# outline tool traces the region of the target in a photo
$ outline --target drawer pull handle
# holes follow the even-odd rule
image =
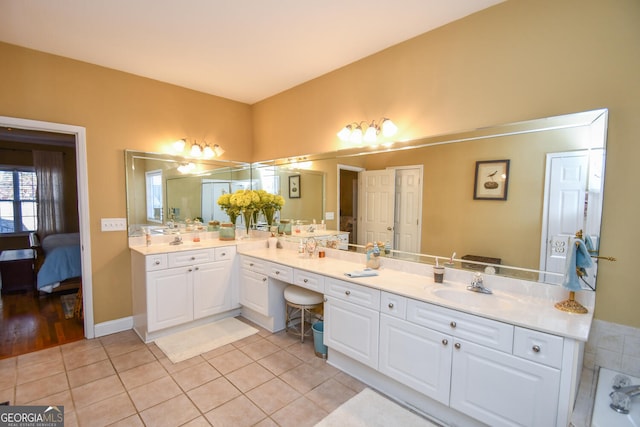
[[[160,261],[158,260],[157,260],[153,263],[156,265],[160,265]]]
[[[455,321],[451,321],[450,323],[450,327],[452,328],[456,328],[457,325]]]
[[[304,278],[306,279],[303,279],[304,284],[305,283],[308,283],[308,279]]]
[[[265,277],[262,279],[264,283],[266,280],[267,282],[267,278]]]
[[[195,256],[193,256],[189,259],[194,260],[196,259]]]
[[[193,270],[194,269],[190,268],[189,267],[188,272],[192,272]]]
[[[454,346],[456,349],[460,349],[461,348],[461,344],[459,343],[455,343]]]
[[[254,263],[249,263],[249,266],[252,267],[254,266]]]
[[[199,267],[195,267],[195,270],[198,271],[199,269]]]
[[[446,339],[442,339],[442,344],[445,346],[449,345],[448,344],[448,340]]]
[[[538,353],[542,350],[541,349],[539,345],[534,345],[532,348],[533,352]]]
[[[220,256],[225,257],[226,256],[226,252],[224,252],[220,254],[222,255]]]
[[[393,309],[394,305],[393,303],[389,303],[388,306],[390,309]]]
[[[280,274],[280,271],[276,271],[275,274],[278,275]]]
[[[324,300],[324,302],[328,302],[328,298],[325,297]]]
[[[346,296],[350,295],[351,292],[348,290],[346,290],[345,293],[345,295],[348,295]]]

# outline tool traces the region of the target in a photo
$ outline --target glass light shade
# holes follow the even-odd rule
[[[173,149],[176,153],[182,153],[184,150],[186,142],[183,138],[172,143]]]
[[[349,141],[352,143],[356,144],[360,144],[362,143],[363,135],[362,128],[358,125],[353,131],[350,136]]]
[[[398,129],[396,125],[389,119],[384,119],[382,123],[382,132],[385,137],[389,137],[394,135],[397,131]]]
[[[205,159],[209,159],[214,157],[215,154],[214,153],[213,149],[207,144],[204,149],[203,152],[203,156]]]
[[[346,142],[350,140],[351,133],[351,129],[352,129],[351,125],[346,125],[337,135],[341,141]]]
[[[225,150],[221,148],[218,144],[215,144],[213,148],[215,155],[219,157],[223,155],[221,154],[224,154]]]
[[[372,123],[367,129],[364,135],[364,141],[368,143],[371,143],[376,142],[378,130],[376,125]]]
[[[193,144],[190,151],[191,156],[196,157],[197,157],[201,156],[202,152],[202,151],[201,147],[197,144]]]

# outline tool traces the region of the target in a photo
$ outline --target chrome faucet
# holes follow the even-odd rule
[[[492,291],[484,286],[483,282],[483,278],[481,274],[482,273],[476,272],[473,279],[469,286],[467,286],[467,290],[480,293],[488,294],[492,294]]]
[[[640,396],[640,384],[624,386],[620,384],[629,384],[629,378],[625,376],[621,375],[614,379],[615,384],[613,386],[614,391],[610,393],[611,402],[610,407],[617,412],[628,415],[631,403],[631,399],[637,396]]]
[[[172,245],[179,245],[183,243],[182,238],[179,233],[173,238],[175,239],[168,244]]]

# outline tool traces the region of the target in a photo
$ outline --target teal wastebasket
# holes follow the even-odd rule
[[[326,358],[327,356],[327,347],[323,341],[323,322],[319,321],[312,325],[315,354],[317,357]]]

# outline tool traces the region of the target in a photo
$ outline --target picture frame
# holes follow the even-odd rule
[[[508,188],[510,160],[506,159],[502,160],[476,161],[474,188],[474,200],[495,200],[502,201],[507,200],[507,194]]]
[[[300,175],[291,175],[293,176],[289,176],[289,198],[291,199],[300,198],[301,196],[301,188]]]

